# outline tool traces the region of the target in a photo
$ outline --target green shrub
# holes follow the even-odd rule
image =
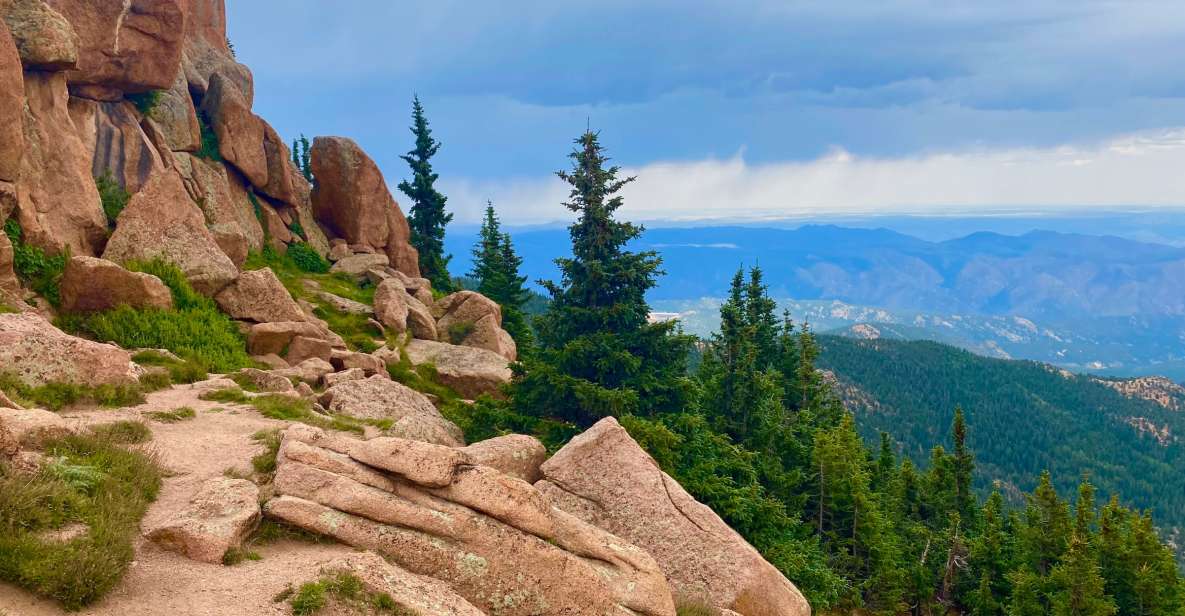
[[[342,572],[331,575],[327,575],[316,581],[302,584],[298,590],[288,597],[294,616],[306,616],[315,614],[326,607],[331,599],[352,609],[350,613],[381,613],[398,614],[403,613],[389,594],[383,593],[375,593],[367,591],[361,579],[351,573]]]
[[[330,263],[305,242],[293,243],[288,247],[286,255],[293,263],[297,268],[304,272],[313,273],[327,273],[330,268]]]
[[[130,198],[129,194],[114,178],[109,171],[105,171],[101,176],[96,176],[95,181],[101,200],[103,210],[106,216],[109,230],[114,230],[118,216],[126,206]]]
[[[124,420],[95,426],[90,429],[91,434],[101,440],[121,444],[137,444],[149,441],[152,437],[151,430],[141,421]]]
[[[250,398],[244,394],[242,390],[236,387],[226,388],[208,391],[199,395],[199,399],[207,401],[211,401],[227,403],[235,403],[244,404],[249,402]]]
[[[175,423],[196,417],[196,412],[191,407],[181,407],[168,411],[151,412],[146,414],[153,420],[163,423]]]
[[[136,353],[133,357],[133,361],[143,366],[153,366],[162,367],[168,370],[168,375],[172,383],[192,383],[208,379],[208,373],[203,363],[191,358],[183,358],[177,359],[153,350],[147,350]],[[143,385],[143,376],[141,381]]]
[[[289,231],[304,241],[307,241],[307,236],[303,227],[298,220],[294,220],[288,226]]]
[[[275,472],[278,452],[281,442],[281,431],[277,429],[259,431],[252,435],[252,439],[264,446],[265,450],[252,458],[252,468],[261,475],[268,476]]]
[[[221,162],[222,160],[217,136],[212,127],[209,119],[206,113],[202,110],[197,110],[197,116],[200,127],[200,148],[195,154],[197,157],[216,162]]]
[[[153,111],[160,101],[163,94],[163,90],[149,90],[149,91],[138,93],[130,93],[125,95],[125,98],[131,102],[144,117],[151,117]]]
[[[461,344],[475,329],[475,324],[471,322],[461,321],[449,325],[447,333],[451,343],[455,345]]]
[[[102,341],[113,342],[124,348],[163,348],[186,358],[198,366],[178,367],[178,382],[193,380],[207,370],[229,372],[254,364],[246,352],[246,343],[234,322],[219,310],[213,300],[194,291],[177,267],[159,259],[146,262],[131,262],[125,265],[130,270],[152,274],[160,278],[172,291],[175,309],[171,310],[122,306],[107,311],[85,315],[69,315],[58,319],[59,326],[69,331],[85,334]]]
[[[222,560],[222,564],[226,566],[231,566],[239,564],[245,560],[257,561],[262,559],[261,555],[254,551],[236,547],[230,547],[224,554]]]
[[[47,255],[41,248],[24,243],[22,230],[16,218],[10,218],[5,222],[4,230],[13,246],[13,267],[16,274],[26,286],[45,298],[55,307],[60,304],[60,294],[59,290],[60,280],[69,257],[68,251],[55,255]]]
[[[143,391],[139,385],[133,384],[88,386],[58,382],[52,382],[36,386],[28,385],[14,375],[7,373],[0,373],[0,388],[18,403],[27,406],[34,406],[56,411],[69,406],[84,404],[92,404],[108,407],[132,406],[144,402]]]
[[[150,456],[126,450],[105,435],[93,435],[64,437],[47,443],[46,454],[52,461],[43,471],[32,477],[7,473],[0,469],[0,578],[61,603],[67,610],[76,610],[99,599],[118,583],[134,556],[133,543],[139,534],[139,523],[150,502],[155,499],[160,485],[160,470]],[[87,526],[85,534],[64,542],[42,539],[42,534],[76,522]]]

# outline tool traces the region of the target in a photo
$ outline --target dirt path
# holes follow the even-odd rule
[[[283,542],[257,549],[264,559],[229,567],[200,563],[163,550],[140,538],[136,545],[136,557],[120,585],[97,604],[73,614],[88,616],[247,616],[290,613],[286,603],[273,603],[273,597],[291,583],[298,583],[313,577],[321,564],[351,552],[347,546]],[[251,471],[250,459],[262,450],[250,437],[259,430],[283,426],[288,422],[266,419],[248,406],[202,401],[197,396],[214,385],[213,381],[175,387],[148,395],[146,404],[125,409],[66,412],[62,415],[89,425],[124,419],[143,419],[154,434],[149,446],[156,451],[167,474],[159,496],[146,514],[144,523],[167,517],[185,505],[202,481],[234,468],[244,473]],[[54,603],[37,597],[10,584],[0,583],[0,608],[9,616],[56,616],[68,614]],[[169,424],[151,420],[146,413],[171,410],[184,406],[196,410],[196,418]]]

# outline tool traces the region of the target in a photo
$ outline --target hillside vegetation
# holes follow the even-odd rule
[[[1091,377],[1073,374],[1036,362],[992,359],[930,341],[861,340],[823,335],[820,366],[837,373],[847,406],[856,413],[862,434],[872,440],[881,430],[890,433],[903,452],[920,463],[928,458],[930,446],[941,439],[957,405],[963,408],[971,435],[969,445],[977,460],[976,487],[982,492],[998,480],[1013,498],[1034,488],[1042,471],[1049,469],[1059,490],[1072,490],[1079,478],[1087,474],[1103,494],[1119,494],[1134,507],[1153,509],[1155,518],[1161,525],[1179,527],[1185,524],[1185,449],[1180,436],[1185,433],[1185,415],[1151,401],[1127,397]],[[1167,428],[1170,438],[1158,439],[1157,434]]]

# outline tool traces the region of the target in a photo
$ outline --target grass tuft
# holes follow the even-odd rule
[[[13,270],[24,285],[45,298],[56,308],[60,303],[60,281],[69,257],[68,251],[55,255],[49,255],[41,248],[27,244],[23,240],[23,232],[17,219],[13,217],[4,222],[4,230],[13,247]]]
[[[281,432],[278,428],[270,430],[262,430],[252,435],[252,439],[264,446],[265,450],[252,458],[252,466],[256,473],[270,478],[276,469],[278,450],[281,443]]]
[[[95,183],[101,200],[102,208],[107,218],[109,230],[115,230],[116,220],[127,204],[130,198],[129,194],[112,175],[109,170],[100,175],[95,177]]]
[[[175,423],[189,419],[193,419],[196,415],[194,409],[187,407],[181,407],[168,411],[151,412],[146,414],[153,420],[163,423]]]
[[[110,423],[102,424],[93,427],[89,430],[95,438],[119,444],[139,444],[149,441],[152,437],[151,430],[141,421],[123,420]]]
[[[108,434],[89,434],[48,441],[45,454],[53,461],[35,476],[21,475],[0,467],[0,578],[40,595],[56,600],[69,610],[75,610],[97,601],[120,581],[133,557],[133,542],[138,534],[140,519],[160,488],[160,471],[154,460],[143,453],[126,450]],[[62,543],[43,539],[42,534],[78,522],[88,529],[80,536]]]
[[[379,613],[398,614],[406,613],[398,607],[392,597],[385,593],[375,593],[367,591],[361,579],[351,573],[342,572],[325,576],[316,581],[304,583],[292,594],[288,597],[294,616],[307,616],[318,613],[332,601],[347,605],[357,612],[368,610]]]
[[[144,402],[143,390],[138,384],[132,384],[88,386],[57,382],[52,382],[36,386],[28,385],[10,373],[0,373],[0,389],[17,403],[27,407],[38,407],[56,411],[72,406],[83,405],[95,405],[107,407],[133,406]]]

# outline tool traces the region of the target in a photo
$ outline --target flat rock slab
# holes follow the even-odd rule
[[[242,542],[254,529],[260,519],[259,488],[249,480],[218,477],[204,482],[185,508],[158,525],[145,530],[146,537],[166,549],[177,552],[197,561],[219,564],[229,549],[241,547]]]

